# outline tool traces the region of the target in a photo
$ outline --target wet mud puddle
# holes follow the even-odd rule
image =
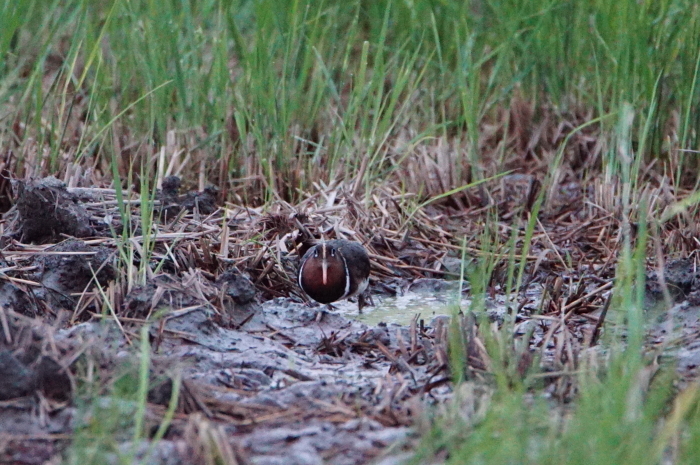
[[[334,312],[346,318],[361,322],[369,326],[373,326],[383,323],[409,326],[416,316],[426,322],[430,322],[438,316],[451,316],[457,304],[463,312],[471,307],[472,302],[469,291],[465,289],[460,292],[459,282],[433,279],[421,279],[412,283],[407,289],[392,296],[372,295],[373,304],[365,307],[362,314],[358,313],[358,308],[355,302],[344,301],[333,304]],[[508,306],[508,297],[504,294],[500,294],[486,300],[486,311],[492,319],[501,320],[507,312]],[[533,303],[533,308],[539,304],[543,294],[543,288],[537,284],[529,287],[525,294],[528,300]]]
[[[366,306],[361,314],[358,311],[357,303],[348,301],[333,303],[334,312],[347,318],[372,326],[382,323],[402,325],[409,325],[416,316],[428,322],[439,316],[446,316],[452,313],[451,305],[458,303],[462,309],[469,308],[470,300],[459,294],[459,283],[427,279],[414,282],[408,289],[391,296],[373,295],[372,300],[374,304]]]
[[[363,309],[363,313],[358,313],[357,303],[344,301],[334,305],[336,313],[350,319],[372,326],[382,323],[402,325],[409,325],[414,318],[418,315],[420,319],[431,320],[437,316],[450,314],[450,302],[455,300],[454,294],[437,295],[414,292],[409,292],[403,295],[395,296],[373,297],[375,306],[368,306]],[[468,301],[463,299],[462,303],[468,305]]]

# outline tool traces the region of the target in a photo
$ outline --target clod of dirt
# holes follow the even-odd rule
[[[209,282],[198,273],[181,279],[168,275],[160,275],[144,286],[134,288],[126,297],[124,307],[125,315],[141,318],[148,317],[162,309],[167,311],[199,306],[205,308],[210,307],[209,299],[214,297],[218,291]]]
[[[158,197],[161,203],[160,216],[162,220],[166,222],[171,220],[176,217],[182,210],[179,199],[179,191],[181,184],[180,178],[176,176],[167,176],[162,183],[162,189],[159,194]]]
[[[161,193],[163,199],[173,202],[177,201],[179,194],[179,190],[181,186],[181,181],[179,177],[175,176],[169,176],[163,179],[162,185],[162,189]]]
[[[233,267],[223,273],[217,280],[217,285],[223,290],[223,295],[229,298],[224,300],[224,306],[228,314],[248,313],[253,312],[258,310],[259,306],[256,301],[256,289],[253,283],[249,279]]]
[[[197,211],[201,214],[207,215],[213,213],[217,208],[216,200],[218,195],[218,189],[212,185],[199,192],[188,192],[182,202],[183,207],[190,211]]]
[[[91,247],[79,240],[69,240],[48,249],[46,253],[37,259],[39,270],[35,279],[42,283],[43,287],[34,291],[37,296],[44,299],[54,308],[74,309],[79,297],[70,294],[80,294],[93,288],[96,280],[103,285],[114,279],[114,269],[111,262],[112,254],[109,250],[103,247]]]
[[[43,179],[28,182],[14,181],[16,196],[16,205],[19,217],[21,235],[24,242],[48,243],[63,239],[63,235],[81,238],[94,235],[94,231],[90,224],[90,217],[87,211],[79,202],[78,198],[67,191],[64,183],[53,177],[48,177]]]
[[[256,297],[256,289],[253,283],[235,268],[231,268],[225,272],[213,283],[199,273],[192,274],[181,279],[173,276],[164,274],[157,277],[152,281],[143,286],[135,288],[126,296],[124,309],[125,315],[135,317],[142,318],[150,316],[160,308],[172,310],[200,307],[210,312],[216,307],[223,310],[221,319],[217,321],[225,326],[236,326],[261,309]]]
[[[162,188],[158,196],[162,206],[160,210],[161,220],[168,221],[179,215],[182,210],[186,210],[190,212],[196,212],[206,215],[213,213],[217,208],[216,200],[218,195],[218,190],[214,187],[207,187],[201,192],[188,192],[184,196],[180,195],[181,179],[176,176],[167,176],[162,183]]]

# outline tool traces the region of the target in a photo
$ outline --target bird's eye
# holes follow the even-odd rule
[[[314,249],[314,255],[313,253],[314,258],[318,258],[319,254],[318,248]]]
[[[335,248],[331,248],[330,251],[331,256],[334,257],[336,253],[336,252]]]

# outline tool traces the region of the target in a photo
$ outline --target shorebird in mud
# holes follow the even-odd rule
[[[360,314],[365,304],[363,293],[369,284],[370,264],[368,255],[364,247],[360,243],[343,240],[324,240],[308,249],[302,258],[298,273],[298,283],[301,289],[312,299],[322,304],[328,304],[358,295],[358,305]]]

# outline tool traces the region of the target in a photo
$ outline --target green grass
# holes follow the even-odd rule
[[[118,463],[129,464],[142,463],[137,458],[137,451],[145,438],[152,440],[149,447],[145,448],[143,454],[147,458],[159,440],[163,438],[174,417],[180,393],[181,375],[178,373],[171,376],[171,397],[162,421],[151,432],[147,432],[146,415],[149,389],[153,388],[155,378],[152,374],[151,357],[151,349],[148,341],[149,333],[149,326],[145,325],[141,328],[140,337],[139,358],[132,366],[131,361],[113,370],[103,369],[94,370],[96,361],[86,358],[89,367],[80,378],[79,393],[76,403],[79,407],[77,415],[77,423],[72,443],[66,454],[65,464],[91,464]]]
[[[672,385],[676,377],[674,364],[658,366],[652,357],[644,356],[645,314],[643,308],[646,242],[646,226],[642,221],[634,247],[628,239],[622,252],[613,293],[612,322],[607,325],[605,341],[594,351],[580,352],[577,370],[571,372],[567,367],[555,377],[577,391],[574,404],[564,404],[543,392],[542,377],[534,363],[526,374],[518,371],[518,361],[528,349],[529,333],[518,338],[521,344],[513,342],[513,326],[506,321],[497,329],[484,317],[478,319],[478,332],[488,352],[492,382],[484,384],[469,375],[470,370],[467,364],[468,339],[474,336],[474,317],[453,314],[450,332],[450,360],[456,393],[441,413],[426,420],[422,440],[411,463],[432,463],[438,458],[449,464],[635,464],[684,463],[695,463],[697,459],[697,435],[700,419],[700,400],[697,383],[692,383],[679,393]],[[491,272],[485,259],[470,278],[472,291],[477,293],[472,309],[476,315],[483,315],[483,304],[479,298]],[[484,249],[490,249],[487,237]]]
[[[696,157],[674,149],[697,147],[699,126],[697,72],[700,61],[700,10],[691,1],[625,1],[621,3],[553,1],[391,2],[164,1],[118,0],[108,4],[87,0],[43,2],[3,0],[0,39],[0,145],[15,154],[18,173],[60,173],[70,161],[82,161],[109,176],[113,153],[119,153],[122,180],[130,168],[138,177],[142,165],[155,165],[154,155],[170,135],[190,158],[187,172],[205,171],[206,179],[222,186],[240,177],[248,181],[235,183],[249,202],[261,203],[279,196],[294,201],[313,181],[354,177],[362,166],[363,188],[392,176],[405,153],[391,145],[399,137],[408,137],[408,148],[447,137],[459,147],[454,188],[498,172],[493,147],[479,145],[481,125],[520,98],[551,108],[564,119],[589,108],[593,119],[619,113],[629,106],[636,117],[629,128],[635,136],[643,130],[646,142],[639,155],[646,160],[673,157],[676,182],[697,169]],[[600,162],[616,171],[619,160],[611,148]],[[614,129],[614,119],[599,122],[603,133]]]
[[[462,417],[455,414],[440,417],[426,433],[412,463],[431,463],[429,458],[436,456],[448,457],[447,463],[503,464],[657,464],[672,447],[679,463],[692,463],[695,458],[690,432],[697,430],[698,399],[696,389],[692,388],[680,395],[681,402],[670,404],[669,376],[658,375],[651,388],[647,390],[639,371],[629,368],[625,355],[619,355],[604,373],[593,373],[581,382],[579,396],[574,407],[553,406],[541,397],[526,396],[522,391],[506,391],[499,389],[487,399],[460,399],[461,403],[449,407],[462,413]],[[487,402],[484,415],[468,417],[469,407],[480,402]],[[671,441],[681,439],[680,445]]]

